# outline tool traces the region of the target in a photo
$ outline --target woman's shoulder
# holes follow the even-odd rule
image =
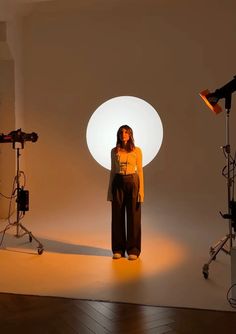
[[[135,149],[134,150],[138,153],[142,153],[142,151],[140,147],[135,146]]]
[[[115,147],[114,146],[111,150],[111,154],[113,155],[117,154],[117,148]]]

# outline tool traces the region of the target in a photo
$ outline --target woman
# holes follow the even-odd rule
[[[127,125],[122,125],[118,130],[116,147],[111,150],[111,166],[110,179],[108,193],[108,200],[112,202],[112,243],[113,259],[119,259],[125,256],[125,252],[127,252],[129,260],[135,260],[139,257],[141,250],[141,203],[144,199],[143,173],[142,162],[142,152],[140,148],[135,147],[132,129]]]

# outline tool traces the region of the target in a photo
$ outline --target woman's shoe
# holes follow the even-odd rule
[[[133,254],[129,254],[128,256],[128,260],[137,260],[138,256]]]
[[[113,255],[113,259],[119,259],[123,256],[119,253],[114,253]]]

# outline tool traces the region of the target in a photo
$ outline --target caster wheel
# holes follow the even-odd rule
[[[29,239],[30,244],[32,241],[32,236],[30,234]]]
[[[209,273],[209,268],[208,264],[205,264],[203,267],[203,268],[202,272],[205,279],[208,279]]]
[[[43,248],[39,248],[38,250],[38,254],[41,255],[43,254],[44,249]]]
[[[209,273],[207,272],[203,272],[203,275],[205,279],[208,279]]]

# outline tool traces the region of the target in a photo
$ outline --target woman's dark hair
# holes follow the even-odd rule
[[[131,152],[135,147],[133,135],[133,130],[127,125],[123,125],[118,129],[117,134],[116,150],[117,152],[119,148],[124,148],[127,150],[125,151]],[[123,147],[123,143],[121,139],[120,140],[120,135],[122,131],[122,129],[128,130],[127,131],[129,135],[129,139],[128,142],[127,142],[125,147]]]

